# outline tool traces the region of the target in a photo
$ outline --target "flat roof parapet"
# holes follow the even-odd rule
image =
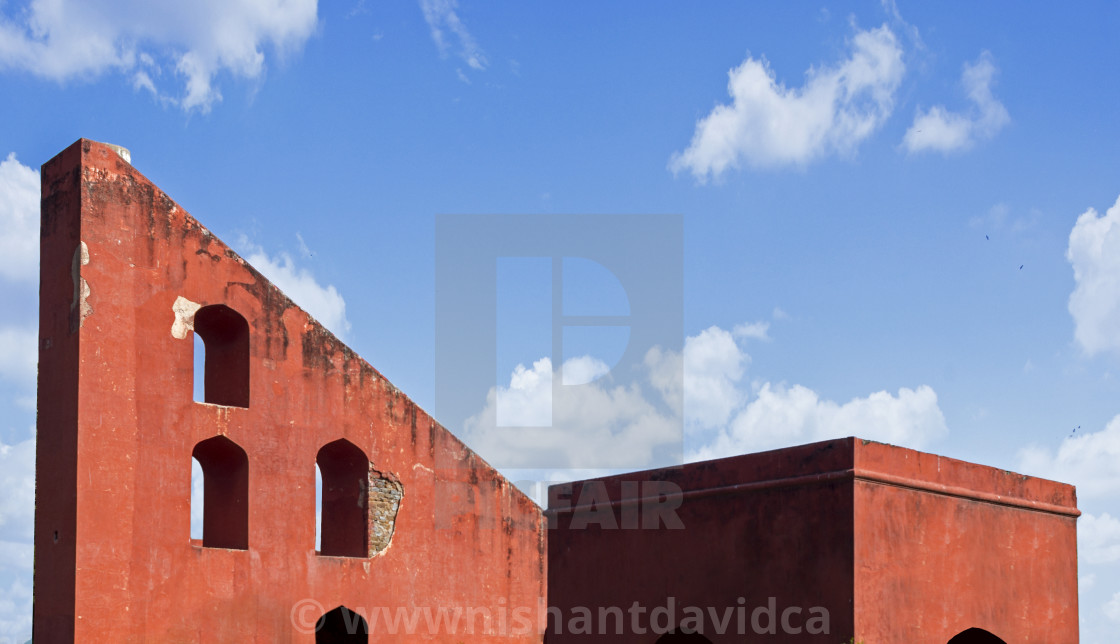
[[[856,437],[848,437],[814,443],[677,466],[610,476],[551,487],[561,488],[550,494],[550,512],[573,510],[571,500],[581,498],[582,486],[592,481],[603,487],[612,502],[626,502],[635,489],[621,483],[635,481],[663,481],[673,484],[686,497],[822,484],[840,481],[863,481],[1007,506],[1078,517],[1075,486]],[[558,495],[568,500],[551,503]]]

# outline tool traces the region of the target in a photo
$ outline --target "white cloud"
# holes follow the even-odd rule
[[[441,54],[446,55],[448,50],[453,46],[449,39],[449,34],[457,42],[456,53],[468,66],[475,70],[484,70],[488,63],[487,58],[457,14],[458,4],[457,0],[420,0],[420,5],[434,41]],[[458,70],[459,78],[469,83],[462,71]]]
[[[738,168],[743,161],[754,167],[800,165],[829,154],[850,154],[887,119],[893,110],[895,94],[904,74],[902,51],[893,32],[885,25],[876,29],[857,32],[851,42],[851,56],[835,65],[807,70],[805,84],[800,88],[788,88],[778,82],[765,59],[757,60],[750,57],[729,72],[728,90],[732,100],[731,105],[719,105],[707,116],[699,121],[689,147],[671,157],[669,167],[675,173],[687,169],[701,182],[718,177],[729,168]]]
[[[856,436],[920,449],[948,432],[934,389],[924,385],[915,389],[901,388],[896,397],[883,390],[867,397],[854,399],[842,405],[820,398],[817,393],[801,385],[787,386],[764,383],[755,397],[712,442],[693,451],[689,460],[703,460],[808,442],[848,436]]]
[[[1078,586],[1079,594],[1084,595],[1090,590],[1095,587],[1096,581],[1096,577],[1095,573],[1088,573],[1079,575],[1078,582]]]
[[[1079,497],[1109,499],[1120,493],[1120,414],[1111,420],[1103,430],[1065,438],[1055,452],[1039,445],[1031,445],[1019,451],[1019,472],[1076,485]]]
[[[0,165],[0,275],[11,280],[33,282],[38,278],[40,188],[40,176],[38,171],[19,163],[13,151]],[[4,38],[0,31],[0,42]]]
[[[1078,553],[1081,560],[1089,564],[1101,564],[1114,563],[1120,561],[1120,519],[1115,518],[1106,513],[1096,516],[1084,512],[1079,519],[1077,528],[1078,544]]]
[[[504,468],[532,468],[547,464],[562,468],[590,468],[649,465],[653,461],[655,449],[681,443],[680,422],[647,401],[638,385],[613,386],[608,376],[586,385],[553,388],[553,366],[548,357],[535,361],[531,369],[518,364],[511,377],[510,385],[491,388],[483,409],[464,423],[464,439],[474,449]],[[507,399],[511,415],[501,420],[526,419],[540,421],[526,428],[498,425],[499,397]]]
[[[34,514],[34,495],[35,441],[33,438],[14,445],[0,444],[0,489],[4,490],[4,494],[0,496],[0,543],[13,545],[3,547],[10,554],[13,548],[20,551],[23,545],[30,547],[33,536]],[[12,563],[13,559],[6,556],[0,556],[0,562]],[[30,571],[31,560],[29,555],[24,563]]]
[[[973,107],[969,114],[954,113],[939,105],[924,112],[917,112],[913,123],[904,136],[903,143],[908,152],[936,151],[946,153],[969,148],[977,142],[991,138],[1010,122],[1008,112],[1001,102],[994,97],[991,88],[997,69],[989,52],[984,51],[975,63],[966,63],[962,75],[962,84]]]
[[[183,80],[185,90],[175,101],[186,110],[208,111],[222,96],[213,81],[223,71],[244,79],[261,79],[265,69],[265,55],[262,50],[269,46],[281,56],[302,46],[317,28],[317,0],[229,0],[185,3],[167,0],[34,0],[0,16],[0,68],[18,69],[55,81],[86,80],[113,70],[131,77],[134,87],[156,91],[151,72],[158,73],[160,59]]]
[[[1066,256],[1074,271],[1075,288],[1069,299],[1068,307],[1075,323],[1075,340],[1089,356],[1105,350],[1120,352],[1120,197],[1115,203],[1102,217],[1092,208],[1079,216],[1071,232]]]
[[[35,439],[30,439],[14,445],[0,444],[0,488],[5,492],[0,497],[0,642],[22,643],[31,637],[34,512],[34,495]]]
[[[550,360],[546,357],[533,363],[532,368],[527,369],[524,365],[518,364],[511,374],[509,386],[496,388],[494,401],[497,427],[549,427],[552,423],[552,399],[553,377]]]
[[[297,267],[291,256],[283,252],[274,257],[270,256],[261,249],[243,241],[243,245],[250,246],[251,253],[245,259],[301,307],[326,327],[341,337],[352,327],[346,317],[346,307],[344,299],[333,285],[322,286],[306,268]]]
[[[903,388],[895,395],[882,391],[841,404],[823,399],[807,387],[759,384],[755,393],[742,381],[751,357],[737,344],[734,333],[714,326],[686,339],[682,355],[656,347],[647,352],[645,360],[647,382],[637,382],[625,387],[613,385],[605,364],[588,356],[578,359],[580,369],[599,378],[582,387],[553,387],[553,367],[548,357],[536,361],[530,369],[520,364],[512,373],[509,384],[491,388],[482,411],[465,422],[464,439],[475,449],[504,468],[540,468],[546,464],[558,468],[652,467],[657,450],[680,444],[683,423],[690,460],[709,459],[825,439],[852,435],[920,448],[948,433],[935,391],[929,387]]]
[[[22,385],[29,389],[34,389],[36,384],[38,331],[34,328],[0,327],[0,378]]]
[[[1116,622],[1120,622],[1120,592],[1116,592],[1112,597],[1103,607],[1104,614],[1111,620]]]
[[[686,338],[683,363],[679,355],[656,348],[648,352],[645,361],[650,371],[651,384],[661,393],[667,403],[679,412],[678,406],[682,400],[686,425],[694,429],[719,427],[727,422],[732,412],[744,402],[746,396],[737,386],[751,358],[737,344],[732,333],[713,325],[699,334]]]
[[[21,644],[30,641],[32,628],[32,579],[29,570],[27,573],[11,574],[0,573],[0,644]]]
[[[590,356],[580,356],[565,361],[562,366],[563,384],[568,385],[580,385],[592,382],[606,375],[610,371],[610,367],[605,363]]]

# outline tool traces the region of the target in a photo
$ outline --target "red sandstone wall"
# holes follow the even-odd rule
[[[870,644],[945,644],[953,636],[969,628],[982,628],[1011,644],[1075,644],[1078,640],[1076,533],[1076,504],[1072,486],[904,449],[869,443],[859,445],[857,467],[864,479],[855,481],[856,638]],[[887,483],[867,480],[888,472]]]
[[[558,524],[549,534],[549,604],[559,609],[563,624],[558,633],[554,614],[545,642],[610,642],[654,644],[660,636],[652,630],[651,612],[673,598],[677,620],[684,620],[684,606],[699,607],[708,617],[703,635],[716,644],[749,642],[826,643],[846,642],[852,631],[852,491],[850,482],[828,473],[843,469],[851,458],[850,445],[819,444],[689,465],[679,468],[617,476],[603,480],[620,528],[624,513],[635,507],[623,498],[622,481],[668,482],[683,491],[678,514],[683,528],[672,530],[571,528],[576,512],[555,509],[568,501],[552,502],[548,513]],[[778,626],[775,634],[757,633],[751,616],[760,607],[759,626],[767,630],[770,598],[774,598],[775,619],[790,608],[790,632]],[[823,607],[829,614],[828,634],[810,634],[806,628],[812,607]],[[579,607],[589,607],[595,619],[593,636],[572,633],[572,619],[579,617]],[[625,613],[624,631],[617,635],[612,617],[600,631],[599,609],[619,606]],[[569,496],[578,510],[583,489],[595,481],[575,484]],[[732,620],[720,634],[709,610],[722,618],[730,608]],[[627,610],[636,602],[646,612],[635,623]],[[558,496],[562,490],[554,486],[552,494]]]
[[[34,641],[38,642],[315,642],[314,635],[293,627],[293,614],[306,625],[316,604],[326,610],[345,604],[374,622],[370,641],[540,642],[537,633],[511,638],[482,635],[482,611],[492,611],[494,628],[517,607],[536,609],[545,590],[544,533],[536,506],[117,155],[103,145],[82,139],[44,166]],[[315,551],[315,459],[320,447],[342,437],[362,448],[376,471],[401,483],[404,491],[390,548],[371,558],[321,557]],[[195,403],[192,395],[193,337],[173,338],[173,304],[180,296],[200,305],[225,304],[243,315],[250,327],[250,407],[242,408]],[[246,451],[249,464],[248,550],[209,549],[190,541],[191,452],[197,442],[223,434]],[[476,609],[477,631],[435,633],[422,625],[409,634],[387,635],[380,608]],[[409,314],[386,302],[385,314]],[[88,263],[82,263],[79,239],[87,248]]]
[[[597,620],[603,607],[664,606],[672,595],[680,606],[719,607],[743,603],[749,612],[776,597],[776,616],[791,607],[802,609],[792,617],[804,619],[813,605],[829,609],[830,633],[757,633],[748,611],[746,634],[712,632],[710,620],[703,633],[710,643],[797,642],[884,644],[943,644],[968,628],[982,628],[1012,644],[1077,644],[1076,500],[1072,486],[859,439],[849,438],[574,484],[569,494],[557,486],[547,514],[559,524],[549,535],[549,599],[569,621],[578,606],[589,607],[596,620],[590,637],[549,631],[546,642],[581,641],[655,643],[659,634],[632,632],[628,613],[623,635],[604,634]],[[572,527],[579,512],[602,519],[600,505],[609,507],[619,528],[629,507],[623,481],[669,482],[681,490],[679,514],[684,529],[650,531]],[[607,504],[580,503],[583,487],[600,486]]]

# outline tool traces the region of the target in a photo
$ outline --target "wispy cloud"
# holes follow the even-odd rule
[[[894,108],[894,97],[905,71],[901,48],[893,32],[884,25],[876,29],[857,32],[850,42],[851,52],[848,58],[833,65],[808,69],[803,87],[788,88],[776,79],[766,60],[749,57],[729,73],[728,91],[733,102],[719,106],[698,122],[690,146],[671,157],[669,167],[675,173],[688,169],[701,182],[718,178],[729,169],[738,168],[744,162],[753,167],[801,165],[830,154],[850,154],[888,118]]]
[[[947,153],[970,148],[976,143],[993,137],[1010,122],[1009,114],[1001,102],[995,98],[991,89],[997,69],[989,52],[984,51],[975,63],[965,63],[961,81],[973,108],[967,113],[951,112],[939,104],[924,112],[919,109],[913,123],[904,136],[903,145],[909,153],[929,151]]]
[[[457,0],[420,0],[420,5],[434,41],[441,55],[446,56],[451,49],[472,69],[481,71],[487,67],[488,61],[484,53],[457,14],[458,4]],[[463,78],[463,73],[459,69],[459,77]]]
[[[1032,209],[1025,213],[1015,212],[1010,205],[1000,202],[990,207],[984,214],[972,217],[969,221],[970,226],[989,233],[998,233],[1006,235],[1020,235],[1029,231],[1039,223],[1042,213],[1036,209]]]
[[[911,41],[914,48],[921,50],[925,50],[925,45],[918,28],[905,20],[902,16],[898,8],[896,0],[881,0],[881,5],[884,11],[888,16],[891,23],[901,30]]]
[[[24,9],[11,7],[0,16],[0,68],[24,71],[54,81],[86,80],[112,71],[130,77],[135,88],[146,90],[187,110],[207,111],[222,98],[220,90],[214,83],[215,76],[223,70],[243,79],[257,80],[264,76],[266,47],[281,55],[301,47],[317,28],[317,0],[232,0],[200,3],[146,2],[141,9],[133,4],[108,0],[34,0]],[[183,92],[171,95],[157,88],[156,79],[164,67],[183,80]]]

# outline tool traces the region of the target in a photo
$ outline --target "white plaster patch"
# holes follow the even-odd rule
[[[81,285],[80,298],[80,319],[79,326],[84,325],[84,320],[92,314],[93,310],[91,305],[89,304],[88,299],[91,293],[90,286],[83,276],[80,280]]]
[[[130,150],[119,145],[108,143],[104,144],[115,151],[122,159],[131,164],[131,155]]]
[[[194,318],[197,311],[201,308],[201,304],[193,302],[179,295],[171,307],[175,315],[175,320],[172,326],[171,331],[172,336],[177,339],[187,339],[188,333],[194,330]]]
[[[88,282],[81,275],[81,267],[90,264],[90,256],[88,246],[84,241],[80,241],[79,245],[75,250],[72,262],[72,277],[74,284],[74,293],[71,305],[72,316],[71,321],[71,331],[75,331],[73,314],[76,310],[78,314],[78,329],[84,324],[84,320],[93,313],[92,306],[87,302],[91,292]]]

